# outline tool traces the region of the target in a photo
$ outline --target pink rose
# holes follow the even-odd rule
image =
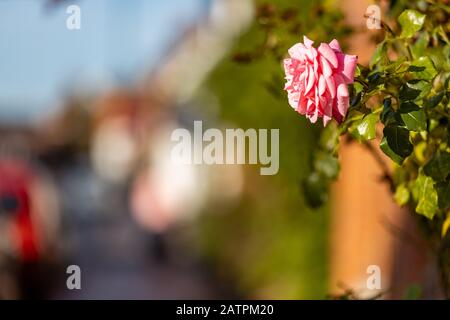
[[[323,117],[324,127],[333,117],[339,124],[346,115],[349,105],[349,95],[347,85],[353,83],[354,79],[354,74],[357,62],[357,56],[342,53],[340,46],[337,40],[332,40],[329,44],[321,43],[317,50],[312,46],[313,42],[304,35],[304,43],[298,43],[289,49],[290,58],[284,59],[284,67],[287,81],[284,89],[288,92],[289,104],[299,113],[306,116],[312,123],[315,123],[319,117]]]

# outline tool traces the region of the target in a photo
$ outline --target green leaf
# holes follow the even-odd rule
[[[398,205],[403,206],[407,204],[409,200],[410,196],[409,190],[408,189],[403,182],[402,184],[398,185],[395,192],[394,197],[394,198]]]
[[[322,130],[321,135],[320,133],[319,145],[321,149],[330,153],[333,154],[337,153],[337,150],[339,146],[339,132],[338,127],[334,123],[330,123],[324,128]]]
[[[413,150],[413,146],[409,139],[409,131],[405,128],[395,125],[389,125],[384,128],[383,133],[387,140],[389,147],[393,152],[402,157],[405,158],[411,154]]]
[[[376,136],[376,124],[378,120],[378,114],[372,113],[364,116],[362,119],[355,121],[353,125],[349,129],[350,133],[358,140],[362,142],[365,141],[374,139]]]
[[[381,60],[383,59],[383,60],[387,58],[387,45],[385,41],[383,41],[377,45],[376,50],[372,57],[370,62],[370,66],[371,68]]]
[[[426,97],[427,96],[432,87],[431,82],[426,80],[414,79],[416,80],[411,80],[407,83],[409,87],[417,91],[419,91],[419,95],[415,98],[411,100],[415,100]]]
[[[424,173],[428,176],[432,177],[436,181],[444,181],[450,173],[450,153],[446,152],[437,152],[434,156],[424,167]]]
[[[309,206],[315,208],[320,206],[328,200],[328,194],[329,180],[325,178],[320,176],[317,172],[313,172],[303,181],[302,185],[306,202],[307,202]]]
[[[388,61],[390,62],[383,65],[377,67],[380,69],[389,74],[393,74],[405,72],[407,71],[410,64],[410,62],[408,62],[407,58],[402,56],[397,59],[398,60],[392,61]]]
[[[417,58],[423,56],[426,48],[428,46],[429,40],[429,33],[425,31],[421,31],[416,41],[411,48],[414,57]]]
[[[444,238],[447,233],[448,229],[449,231],[450,225],[450,213],[448,213],[446,218],[443,223],[441,233],[441,237]]]
[[[427,148],[427,143],[424,141],[422,141],[415,144],[414,149],[414,154],[416,158],[419,163],[423,163],[426,161],[426,157],[425,153]]]
[[[417,98],[421,92],[419,89],[416,89],[411,86],[407,83],[406,83],[400,88],[399,97],[401,101],[411,101]]]
[[[359,77],[360,76],[366,77],[369,71],[370,71],[369,68],[361,64],[357,64],[355,72],[355,77]]]
[[[427,108],[433,108],[437,106],[441,101],[444,96],[444,92],[443,91],[429,98],[424,100],[424,106]]]
[[[397,154],[389,147],[386,137],[383,137],[383,138],[380,144],[380,149],[392,160],[396,163],[400,165],[403,163],[404,159],[404,157],[402,157]]]
[[[404,38],[408,38],[412,37],[415,33],[421,29],[426,17],[425,15],[415,10],[406,10],[399,16],[398,21],[401,26],[402,30],[400,37]]]
[[[314,165],[315,170],[324,176],[330,179],[333,179],[337,177],[339,172],[339,162],[337,158],[330,154],[326,152],[321,152],[317,153],[315,158]]]
[[[438,198],[437,193],[434,187],[434,181],[432,178],[425,175],[420,172],[418,177],[414,184],[413,189],[413,194],[416,201],[417,201],[416,212],[423,215],[429,219],[433,219],[438,209]]]
[[[360,104],[362,95],[362,92],[358,92],[352,99],[350,105],[350,107],[354,108],[358,106]]]
[[[385,126],[392,125],[404,126],[404,123],[402,119],[398,113],[391,107],[391,99],[386,97],[383,101],[383,108],[381,113],[380,114],[380,119],[381,121]]]
[[[369,85],[369,89],[372,89],[376,87],[383,82],[383,75],[385,75],[381,72],[375,72],[371,74],[367,76],[367,78]]]
[[[407,113],[413,111],[417,111],[421,109],[417,104],[411,101],[405,101],[407,102],[402,102],[400,106],[399,111],[401,113]]]
[[[444,31],[444,27],[441,25],[439,25],[432,31],[436,34],[433,36],[439,35],[444,42],[449,43],[449,40],[445,30]],[[450,13],[450,7],[447,5],[446,9],[447,13]]]
[[[445,209],[450,206],[450,180],[446,180],[448,181],[444,181],[436,183],[435,188],[437,192],[438,196],[438,204],[440,209]]]
[[[404,113],[400,115],[407,129],[411,131],[417,131],[415,132],[427,130],[426,129],[426,116],[423,110],[420,110],[416,111],[412,111],[408,113]]]
[[[414,60],[408,70],[411,71],[415,72],[415,73],[419,79],[432,80],[437,74],[438,73],[432,61],[429,56],[424,56]]]
[[[423,67],[411,65],[411,66],[408,67],[408,71],[414,72],[418,72],[426,70],[425,69],[425,67]]]
[[[386,123],[388,119],[393,113],[394,111],[391,106],[392,103],[391,98],[385,98],[383,101],[383,108],[381,113],[380,114],[380,119],[384,125]]]

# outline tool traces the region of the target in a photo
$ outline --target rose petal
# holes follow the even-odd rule
[[[334,50],[340,52],[342,52],[339,42],[335,39],[333,39],[329,44],[330,47]]]
[[[326,87],[326,81],[323,75],[320,75],[319,80],[318,87],[319,91],[319,95],[321,95],[321,96],[325,93]]]
[[[320,63],[322,70],[323,73],[325,77],[330,77],[332,74],[333,73],[330,65],[328,61],[322,56],[320,56]]]
[[[297,43],[288,50],[288,52],[291,58],[296,59],[302,61],[304,60],[305,52],[307,50],[303,44],[301,43]]]
[[[312,123],[316,123],[316,122],[318,118],[318,110],[317,107],[315,111],[311,116],[310,114],[309,118],[311,122]]]
[[[303,38],[303,42],[306,47],[309,48],[311,47],[314,42],[307,37],[305,35]]]
[[[336,92],[336,88],[335,83],[333,77],[327,77],[325,78],[328,91],[330,93],[331,97],[331,98],[335,98]]]
[[[318,52],[329,61],[333,68],[337,68],[338,66],[338,60],[335,53],[331,47],[327,44],[325,43],[321,43],[318,49]]]
[[[345,83],[349,84],[354,82],[354,76],[357,63],[357,56],[353,55],[349,55],[343,54],[338,53],[337,55],[339,62],[339,66],[338,70],[344,78],[345,79]]]
[[[305,94],[308,94],[313,87],[314,83],[316,79],[315,80],[315,75],[311,66],[309,66],[308,69],[308,76],[306,82],[307,80],[307,85],[305,89]]]
[[[296,111],[303,115],[305,115],[306,114],[307,100],[305,96],[301,95],[300,98],[298,105],[298,108],[297,106]]]
[[[338,87],[337,92],[337,106],[339,113],[344,117],[347,112],[349,104],[349,97],[347,85],[345,83],[341,83]]]

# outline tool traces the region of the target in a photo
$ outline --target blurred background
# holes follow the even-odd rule
[[[124,1],[2,0],[0,8],[0,298],[99,299],[212,299],[217,298],[322,299],[365,283],[366,267],[377,263],[388,270],[387,283],[395,270],[391,254],[394,246],[386,238],[387,228],[373,231],[364,212],[367,208],[347,208],[343,199],[312,210],[302,195],[301,182],[311,169],[311,155],[321,129],[294,113],[284,97],[281,59],[288,48],[305,34],[319,42],[336,38],[354,54],[369,58],[374,46],[348,37],[354,24],[364,25],[365,1],[273,1],[216,0]],[[202,120],[205,128],[280,128],[280,169],[276,176],[261,176],[255,165],[173,166],[170,161],[171,131],[181,127],[193,130],[193,120]],[[346,183],[345,176],[364,175],[357,166],[349,169],[337,189],[345,193],[372,192],[365,179],[363,187]],[[66,267],[77,264],[81,270],[81,290],[68,290]],[[65,11],[72,4],[80,8],[80,29],[68,29],[65,22],[73,13]],[[278,35],[272,32],[273,22],[281,25],[286,29]],[[349,153],[351,164],[360,155]]]

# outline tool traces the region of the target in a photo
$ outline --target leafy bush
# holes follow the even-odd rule
[[[427,239],[437,253],[442,276],[442,283],[448,298],[450,295],[450,248],[447,233],[450,223],[450,118],[449,100],[450,62],[449,26],[448,21],[450,9],[446,1],[409,2],[403,12],[397,7],[392,12],[401,12],[394,23],[381,22],[385,34],[384,38],[378,45],[368,66],[358,65],[355,76],[355,82],[350,89],[350,107],[343,123],[330,125],[323,130],[321,144],[318,145],[314,158],[315,170],[305,181],[305,190],[311,204],[317,205],[327,197],[321,194],[326,193],[328,183],[338,175],[338,161],[337,157],[340,141],[357,141],[365,145],[373,154],[385,171],[384,180],[390,185],[396,202],[400,205],[409,207],[415,212],[420,223],[425,227]],[[394,166],[393,172],[379,156],[371,140],[379,138],[379,147],[392,161]],[[345,135],[347,139],[339,140],[339,135]]]

